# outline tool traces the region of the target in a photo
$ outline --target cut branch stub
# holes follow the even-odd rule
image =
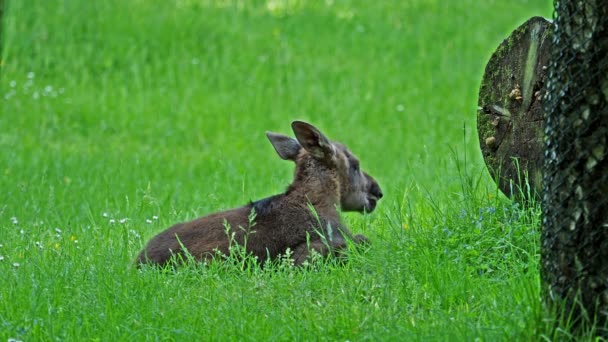
[[[529,194],[538,198],[541,191],[543,151],[543,110],[541,102],[545,93],[546,71],[550,50],[550,22],[540,17],[533,17],[519,27],[499,45],[487,64],[480,88],[478,106],[477,125],[481,150],[487,166],[502,192],[511,197],[527,198]],[[530,185],[530,193],[525,182]]]

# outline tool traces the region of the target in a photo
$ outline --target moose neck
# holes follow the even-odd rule
[[[340,204],[340,191],[338,177],[330,170],[326,167],[322,165],[318,161],[308,160],[305,166],[297,165],[294,180],[287,190],[287,195],[298,197],[302,197],[301,200],[314,206],[315,210],[321,214],[336,217],[338,216],[337,208]]]

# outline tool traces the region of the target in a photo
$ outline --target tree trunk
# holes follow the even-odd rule
[[[481,150],[489,170],[502,192],[508,196],[520,199],[540,195],[542,180],[543,122],[544,112],[541,103],[545,92],[546,72],[550,49],[550,22],[540,17],[533,17],[519,27],[499,45],[487,64],[480,88],[479,95],[477,124]]]
[[[608,79],[608,0],[591,0],[583,2],[567,0],[556,2],[556,29],[554,34],[545,105],[546,117],[546,146],[544,162],[543,230],[541,240],[543,290],[547,304],[557,309],[564,308],[563,314],[570,315],[575,334],[595,324],[597,334],[607,336],[608,304]]]

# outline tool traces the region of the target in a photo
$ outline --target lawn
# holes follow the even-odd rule
[[[551,323],[540,302],[539,249],[540,210],[537,205],[521,206],[500,195],[483,164],[476,131],[477,94],[485,65],[496,46],[517,26],[533,15],[552,16],[552,1],[451,1],[172,0],[32,1],[8,0],[4,9],[0,90],[0,340],[30,341],[248,340],[400,340],[525,340],[551,337]],[[310,269],[295,269],[279,263],[271,270],[231,266],[185,267],[175,272],[133,269],[131,262],[149,238],[175,223],[282,192],[292,179],[293,165],[279,158],[263,133],[268,130],[291,135],[290,122],[296,119],[312,122],[331,138],[345,143],[360,158],[362,167],[379,181],[385,195],[372,215],[346,213],[342,216],[354,232],[368,235],[373,246],[365,253],[354,253],[346,266],[327,262]]]

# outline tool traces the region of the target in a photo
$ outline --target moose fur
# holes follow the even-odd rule
[[[238,208],[216,213],[183,223],[178,223],[154,237],[136,259],[137,264],[167,264],[173,255],[184,255],[184,248],[197,260],[202,261],[210,259],[219,252],[228,255],[231,243],[237,242],[261,262],[283,255],[289,247],[293,253],[292,258],[297,266],[309,259],[311,249],[324,256],[341,251],[347,246],[347,239],[357,243],[368,243],[367,238],[362,235],[353,236],[340,219],[338,208],[344,211],[371,212],[375,209],[377,202],[383,195],[378,183],[370,176],[360,170],[358,159],[342,144],[330,141],[315,127],[305,122],[293,121],[292,126],[296,139],[281,134],[265,132],[280,158],[296,163],[294,180],[284,193],[269,197]],[[256,215],[252,224],[252,214]]]

